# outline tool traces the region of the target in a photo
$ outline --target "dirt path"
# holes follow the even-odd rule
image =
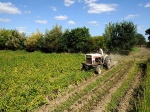
[[[106,95],[109,98],[107,95],[109,94],[107,93],[111,93],[113,89],[115,92],[114,88],[117,87],[119,87],[119,83],[122,83],[124,79],[124,78],[126,75],[127,70],[128,72],[129,66],[127,65],[125,66],[121,69],[115,73],[104,82],[99,85],[95,88],[93,88],[91,92],[89,92],[73,104],[69,109],[69,110],[74,111],[88,111],[92,109],[89,109],[94,107],[92,106],[95,106],[94,99],[92,99],[98,97],[102,102],[102,100]],[[88,109],[83,109],[86,108],[88,107],[90,108]],[[90,104],[87,103],[91,102],[90,103]],[[102,106],[103,108],[103,105]]]
[[[141,74],[140,70],[137,75],[134,79],[131,84],[131,86],[128,91],[127,91],[125,96],[124,96],[119,104],[118,109],[119,112],[126,112],[126,110],[127,110],[129,106],[129,102],[133,92],[136,87],[138,86]]]
[[[112,96],[121,85],[127,77],[128,75],[127,76],[128,71],[132,68],[132,64],[125,64],[130,60],[138,61],[141,60],[145,60],[150,53],[150,52],[148,49],[142,48],[138,48],[140,49],[140,51],[135,53],[131,53],[129,56],[111,55],[113,60],[117,60],[122,63],[123,61],[126,66],[124,66],[124,67],[113,74],[104,81],[82,96],[66,110],[64,111],[67,112],[77,111],[80,112],[85,112],[89,111],[94,112],[104,112],[105,110],[105,108],[111,100]],[[109,70],[110,71],[105,71],[100,75],[92,77],[76,86],[70,86],[67,90],[60,94],[53,100],[51,100],[50,96],[47,96],[46,99],[48,102],[48,104],[47,105],[43,105],[38,111],[39,112],[50,112],[57,108],[58,107],[63,103],[68,101],[69,99],[70,98],[75,96],[79,94],[88,86],[95,82],[99,79],[105,76],[108,72],[112,71],[115,67],[114,67]],[[120,103],[118,108],[119,112],[125,112],[125,111],[128,107],[129,103],[128,103],[133,90],[137,85],[139,81],[139,75],[137,76],[131,84],[131,88],[129,89],[124,97]],[[118,65],[119,66],[120,62]]]
[[[97,108],[95,108],[90,112],[101,112],[105,111],[105,109],[110,101],[111,101],[112,96],[121,85],[122,84],[124,80],[127,80],[125,79],[129,76],[128,75],[124,75],[126,76],[124,77],[115,84],[113,86],[109,91],[110,92],[106,93],[104,97],[102,98],[100,102],[99,101],[96,107]]]
[[[75,95],[76,94],[77,94],[81,91],[87,86],[94,82],[98,79],[104,76],[108,71],[104,71],[102,74],[97,76],[97,75],[93,77],[92,77],[86,81],[85,81],[82,83],[76,86],[73,86],[71,87],[66,91],[58,95],[57,98],[53,99],[55,100],[50,100],[48,95],[46,98],[46,100],[47,100],[49,104],[48,105],[44,105],[37,111],[40,112],[47,112],[51,111],[56,107],[62,103],[66,101],[67,101],[68,98]],[[111,71],[114,67],[113,67],[109,70]],[[119,64],[120,63],[116,64],[119,65]]]
[[[134,90],[138,85],[140,80],[141,72],[140,70],[137,75],[135,77],[131,84],[131,86],[128,91],[127,91],[125,96],[124,96],[119,104],[119,105],[117,109],[118,112],[126,112],[126,110],[127,110],[129,106],[129,102],[133,92],[134,92]],[[114,85],[114,88],[110,89],[110,93],[107,93],[107,94],[98,104],[91,112],[104,112],[106,111],[105,108],[111,100],[112,94],[114,94],[117,89],[118,89],[122,82],[120,83],[116,83],[118,84]],[[128,58],[126,56],[124,56],[120,57],[120,61],[121,60],[123,59],[128,60],[129,57],[130,61],[131,60],[135,60],[138,61],[147,59],[148,54],[150,54],[150,51],[149,50],[142,47],[140,48],[140,52],[139,52],[132,54],[129,56],[128,57]],[[118,56],[114,57],[114,58],[118,58],[116,57]]]

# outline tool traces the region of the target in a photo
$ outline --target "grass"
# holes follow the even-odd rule
[[[132,52],[137,53],[141,50],[137,47],[133,47],[132,50]]]

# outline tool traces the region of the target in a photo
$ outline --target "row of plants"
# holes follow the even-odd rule
[[[130,99],[129,105],[130,104],[127,111],[131,112],[133,111],[148,112],[150,111],[149,105],[150,105],[149,99],[150,101],[149,93],[150,93],[149,91],[150,87],[149,89],[150,84],[149,86],[150,77],[149,73],[150,67],[150,58],[148,59],[143,61],[139,63],[140,74],[139,83],[137,87],[135,88],[134,89],[134,90]]]
[[[150,110],[150,105],[149,107],[150,103],[150,59],[149,57],[147,64],[148,65],[144,67],[146,67],[146,71],[145,82],[143,85],[144,90],[143,99],[141,104],[141,108],[139,110],[142,112],[149,112]]]
[[[72,96],[67,100],[63,103],[58,106],[55,107],[54,111],[57,111],[55,112],[59,111],[63,111],[69,109],[71,105],[72,105],[77,101],[83,97],[85,95],[90,92],[95,88],[99,86],[104,82],[109,79],[112,75],[114,73],[118,72],[123,66],[123,64],[121,64],[117,66],[113,69],[107,72],[103,77],[99,78],[94,82],[86,86],[83,90],[79,91],[79,93],[77,93],[73,96]]]
[[[65,90],[70,85],[77,84],[75,83],[80,82],[93,76],[93,71],[86,72],[80,70],[80,65],[84,60],[84,55],[80,54],[55,54],[57,53],[48,54],[37,52],[31,53],[23,51],[0,51],[0,92],[0,111],[29,111],[42,105],[46,103],[45,97],[49,95],[53,98],[57,97],[58,92],[61,92]]]
[[[124,82],[123,83],[119,89],[113,94],[111,102],[109,103],[107,107],[107,111],[118,111],[118,106],[121,100],[125,95],[127,91],[131,86],[132,83],[134,83],[134,80],[133,80],[140,72],[139,82],[136,88],[134,88],[134,90],[130,99],[128,108],[129,109],[125,110],[131,112],[132,111],[149,112],[150,110],[149,106],[150,104],[150,97],[149,95],[150,91],[150,87],[150,57],[146,63],[146,61],[138,62],[133,68],[130,72],[128,79]]]
[[[129,69],[133,68],[128,66],[129,65],[133,65],[133,63],[131,62],[127,62],[129,63],[125,63],[127,64],[125,65],[118,71],[114,73],[112,73],[111,77],[106,82],[101,85],[99,85],[96,91],[93,91],[92,99],[88,100],[88,101],[84,106],[79,109],[79,111],[85,112],[90,111],[96,106],[99,105],[97,104],[103,100],[105,101],[105,95],[107,96],[110,92],[111,89],[115,87],[117,83],[121,80],[121,83],[125,78],[127,73],[125,73],[131,70]]]
[[[109,103],[107,107],[107,111],[109,111],[113,112],[118,111],[117,109],[120,102],[123,97],[125,96],[126,92],[130,87],[133,80],[137,75],[137,73],[139,69],[139,66],[138,68],[139,65],[134,65],[134,67],[131,67],[133,68],[129,71],[127,79],[125,80],[117,90],[112,96],[111,102]]]

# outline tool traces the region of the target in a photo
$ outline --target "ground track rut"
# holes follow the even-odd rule
[[[113,70],[113,68],[116,68],[114,67],[112,68],[108,71],[106,71],[100,75],[92,77],[86,81],[85,81],[79,85],[71,87],[70,89],[66,91],[61,94],[58,95],[57,98],[56,98],[53,100],[49,100],[48,96],[47,95],[46,99],[48,102],[48,104],[47,105],[43,105],[38,111],[39,112],[50,112],[52,111],[58,106],[62,103],[66,101],[67,101],[68,98],[75,95],[76,94],[81,91],[87,86],[94,82],[98,79],[102,77],[107,73]],[[115,66],[122,66],[122,63],[119,63]]]
[[[115,91],[121,84],[127,75],[126,75],[128,70],[131,68],[127,63],[124,67],[115,73],[110,76],[112,77],[110,77],[105,81],[99,85],[92,89],[93,90],[89,92],[80,99],[69,108],[68,111],[83,111],[81,112],[86,111],[84,112],[92,110],[96,105],[97,107],[97,102],[98,102],[102,101],[103,97],[104,99],[106,95],[108,98],[109,100],[109,98],[113,92],[111,91]],[[103,105],[108,103],[106,102],[101,102],[101,109],[99,110],[103,110],[102,107],[106,107]],[[106,101],[105,99],[104,101]]]
[[[139,84],[140,79],[141,75],[141,72],[139,71],[136,76],[135,76],[133,81],[132,82],[130,87],[123,98],[121,99],[121,103],[120,101],[117,111],[118,109],[118,112],[126,112],[129,106],[129,102],[131,97],[134,90]]]
[[[146,54],[150,53],[150,52],[144,51],[143,49],[145,48],[141,48],[140,53],[136,53],[132,54],[129,56],[121,56],[120,59],[121,65],[119,62],[118,66],[123,66],[115,72],[110,72],[113,71],[115,67],[111,69],[108,71],[103,72],[101,75],[95,76],[90,78],[76,86],[71,86],[64,92],[58,95],[54,100],[50,100],[49,97],[46,97],[48,104],[43,106],[39,110],[38,112],[50,112],[54,111],[58,112],[59,110],[60,109],[56,109],[60,107],[66,102],[71,103],[69,102],[71,98],[79,95],[78,99],[74,100],[76,101],[72,103],[70,107],[69,106],[64,108],[61,110],[59,111],[66,112],[91,112],[99,112],[103,111],[104,112],[106,111],[105,108],[111,100],[112,96],[121,85],[128,76],[128,73],[132,68],[135,63],[133,63],[133,61],[136,62],[139,60],[145,59]],[[131,83],[131,87],[127,92],[125,96],[124,96],[119,104],[118,109],[119,112],[125,112],[126,108],[128,108],[128,104],[130,95],[133,91],[133,89],[137,84],[139,81],[139,74],[138,77],[135,77],[133,82]],[[84,88],[86,88],[96,82],[99,81],[101,82],[95,84],[98,84],[89,90],[91,91],[82,92],[86,89]],[[100,80],[108,74],[106,73],[112,73],[112,74],[107,76],[105,80]],[[115,58],[116,57],[118,61],[118,55],[113,57]],[[134,82],[135,80],[135,84]]]

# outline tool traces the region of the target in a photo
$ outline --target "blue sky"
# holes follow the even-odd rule
[[[150,28],[150,0],[0,0],[0,28],[12,29],[16,29],[20,32],[25,32],[28,36],[32,33],[37,31],[38,28],[44,35],[46,29],[50,29],[57,24],[62,27],[63,31],[66,29],[71,29],[84,26],[88,28],[89,28],[90,33],[92,36],[101,35],[104,33],[105,27],[109,22],[115,23],[118,22],[127,21],[131,21],[136,25],[137,25],[138,30],[137,31],[142,34],[147,38],[147,36],[145,36],[145,30],[149,28]]]

